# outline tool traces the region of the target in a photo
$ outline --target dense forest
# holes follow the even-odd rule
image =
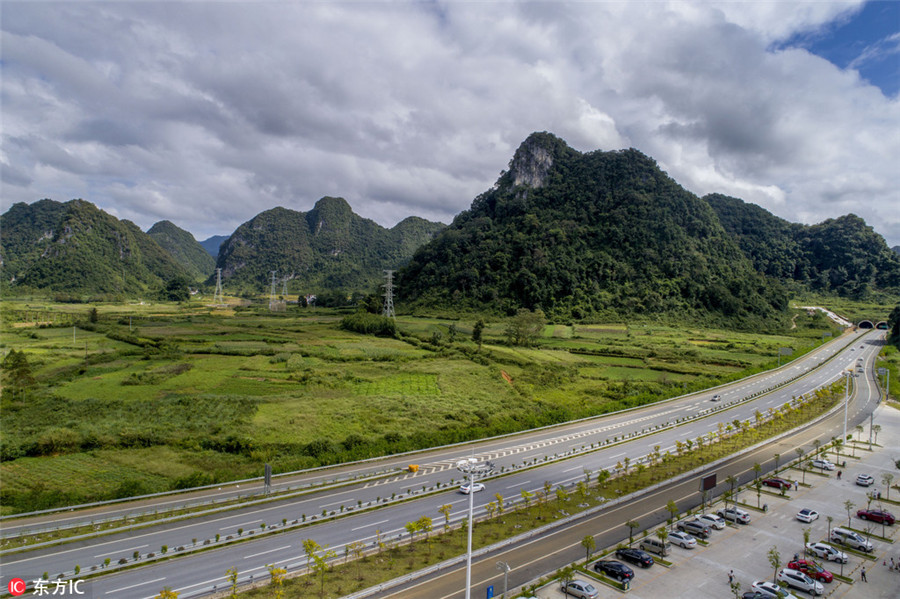
[[[344,199],[327,197],[319,200],[313,209],[305,213],[279,207],[261,213],[239,227],[221,247],[217,263],[230,290],[247,290],[258,292],[269,284],[271,271],[275,271],[277,282],[287,280],[289,293],[320,293],[327,290],[367,291],[376,287],[383,279],[383,269],[396,269],[403,265],[417,248],[445,226],[416,217],[409,217],[388,230],[373,221],[357,216]]]
[[[190,233],[178,227],[169,221],[165,220],[155,223],[146,233],[151,237],[179,263],[196,280],[206,279],[215,268],[215,261],[210,255],[196,240]]]
[[[710,205],[681,187],[656,166],[656,162],[635,150],[581,153],[549,133],[534,133],[520,147],[495,186],[475,199],[470,209],[458,215],[450,227],[418,251],[400,275],[400,299],[416,307],[440,306],[467,309],[489,309],[513,315],[519,307],[542,310],[554,320],[609,319],[625,315],[674,316],[756,325],[779,320],[787,305],[787,292],[777,280],[760,275],[722,227]]]
[[[758,271],[769,276],[798,283],[806,289],[858,299],[866,299],[873,290],[891,290],[900,294],[900,257],[888,247],[883,238],[856,215],[851,214],[810,226],[788,222],[759,207],[736,198],[713,194],[703,198],[712,206],[725,229],[736,241]]]

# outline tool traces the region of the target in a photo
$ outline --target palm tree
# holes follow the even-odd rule
[[[633,531],[640,526],[639,522],[636,520],[630,520],[626,522],[626,525],[629,529],[629,545],[633,544]]]
[[[882,482],[885,486],[886,490],[886,499],[889,500],[889,496],[890,490],[894,477],[892,473],[887,472],[883,473],[881,478]]]

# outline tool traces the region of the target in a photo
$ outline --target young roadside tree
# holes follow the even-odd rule
[[[357,566],[357,580],[362,580],[361,570],[362,560],[366,544],[362,541],[357,540],[348,544],[347,547],[351,555],[352,555]]]
[[[408,550],[411,552],[414,550],[414,546],[415,536],[419,529],[417,521],[410,521],[405,524],[405,528],[410,536],[410,541]]]
[[[328,569],[328,560],[336,557],[336,553],[332,550],[327,549],[327,547],[320,547],[321,551],[313,556],[314,565],[313,569],[320,577],[320,597],[324,597],[325,575]]]
[[[851,524],[851,511],[855,506],[855,504],[849,499],[844,502],[844,506],[847,511],[848,517],[848,528]]]
[[[669,500],[666,505],[666,509],[670,514],[670,524],[675,521],[676,517],[680,510],[674,500]]]
[[[893,473],[886,472],[881,475],[881,480],[885,487],[886,491],[886,499],[889,500],[890,489],[894,478]]]
[[[802,527],[803,537],[803,554],[806,554],[806,545],[810,542],[811,532],[811,527]]]
[[[504,511],[504,498],[502,494],[496,492],[495,497],[497,499],[497,503],[498,515],[502,518]]]
[[[834,519],[833,516],[827,515],[829,516],[826,516],[827,525],[827,529],[826,538],[830,538],[830,530]]]
[[[637,520],[630,520],[626,522],[626,525],[629,529],[629,547],[633,542],[633,533],[635,529],[639,528],[640,524]]]
[[[270,574],[270,586],[273,587],[273,596],[276,599],[282,599],[284,596],[284,591],[283,584],[287,571],[285,568],[279,568],[274,565],[269,565],[268,570]]]
[[[230,584],[230,595],[231,599],[236,599],[237,595],[238,579],[238,570],[233,567],[226,571],[227,578]]]
[[[656,530],[656,535],[663,545],[664,548],[669,534],[668,529],[664,526],[661,527]],[[665,551],[664,549],[661,555],[665,555]]]
[[[590,560],[591,553],[596,549],[596,543],[595,539],[592,535],[588,535],[583,538],[581,542],[586,551],[586,561]]]
[[[178,592],[174,591],[169,587],[166,587],[160,591],[160,593],[153,599],[178,599]]]
[[[781,558],[780,554],[776,548],[778,547],[773,545],[767,553],[769,564],[774,568],[773,577],[773,583],[776,582],[777,574],[781,564]]]
[[[314,555],[323,547],[315,541],[311,539],[307,539],[302,542],[302,546],[307,559],[307,575],[312,572],[313,561]],[[311,583],[311,579],[307,579],[307,584]]]
[[[444,526],[445,532],[448,532],[450,528],[450,513],[452,508],[452,504],[444,504],[437,510],[445,517],[445,524]]]
[[[433,528],[433,522],[431,518],[427,516],[423,516],[416,522],[418,530],[425,534],[425,540],[429,555],[430,557],[431,549],[431,542],[430,533]]]

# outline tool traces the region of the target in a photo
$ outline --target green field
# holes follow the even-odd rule
[[[315,309],[276,314],[260,309],[213,310],[199,304],[99,305],[95,324],[87,321],[89,306],[5,302],[1,350],[25,352],[34,381],[17,393],[4,386],[0,446],[3,514],[260,475],[266,461],[278,472],[468,440],[609,412],[702,389],[775,366],[779,347],[791,347],[795,358],[837,332],[821,317],[798,314],[796,328],[778,335],[627,323],[546,326],[537,344],[527,348],[505,343],[505,322],[489,322],[480,348],[471,339],[474,320],[398,317],[398,338],[364,336],[339,329],[341,314]],[[76,310],[84,312],[83,324],[50,326],[28,322],[23,314]]]

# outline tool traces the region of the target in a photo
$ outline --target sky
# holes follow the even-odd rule
[[[227,234],[260,212],[278,206],[306,212],[323,196],[343,196],[357,213],[388,228],[410,215],[448,223],[497,180],[521,142],[533,131],[551,131],[582,152],[633,147],[652,157],[675,180],[695,194],[722,193],[754,203],[789,221],[811,224],[850,213],[863,217],[892,247],[900,243],[900,2],[821,1],[749,2],[643,2],[281,1],[52,2],[3,0],[0,6],[0,212],[14,203],[82,198],[145,229],[166,218],[200,239]]]

